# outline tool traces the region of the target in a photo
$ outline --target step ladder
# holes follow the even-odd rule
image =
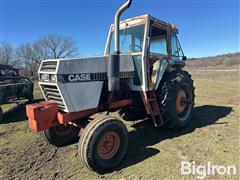
[[[159,127],[159,126],[163,125],[163,118],[161,114],[159,106],[157,100],[156,93],[155,91],[151,91],[147,92],[144,91],[140,93],[146,110],[147,112],[151,117],[153,121],[155,127]]]

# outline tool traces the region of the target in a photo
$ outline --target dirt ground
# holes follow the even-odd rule
[[[11,104],[3,105],[4,112],[6,111],[4,119],[0,124],[0,179],[7,179],[88,179],[182,179],[196,179],[195,175],[184,176],[180,174],[180,165],[181,161],[194,161],[198,164],[202,164],[206,165],[209,160],[212,164],[219,165],[235,165],[238,169],[237,175],[209,175],[205,179],[238,179],[239,173],[239,154],[240,144],[239,140],[240,130],[239,121],[240,109],[239,105],[240,99],[240,90],[239,71],[206,71],[190,70],[195,82],[196,92],[196,103],[191,124],[181,131],[175,132],[164,131],[154,128],[150,120],[142,120],[134,122],[126,122],[129,133],[129,148],[126,156],[118,167],[114,171],[104,174],[98,174],[87,169],[83,165],[79,160],[77,152],[78,142],[64,147],[58,148],[48,144],[44,141],[40,134],[34,132],[29,128],[26,119],[24,105],[13,108],[16,104]],[[41,94],[36,87],[35,98],[41,98]]]

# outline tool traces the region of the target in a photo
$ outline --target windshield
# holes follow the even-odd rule
[[[124,54],[128,53],[137,52],[142,52],[144,32],[144,25],[139,25],[141,26],[129,27],[120,30],[119,33],[120,52]],[[112,32],[110,38],[110,54],[113,54],[114,52],[114,32]]]

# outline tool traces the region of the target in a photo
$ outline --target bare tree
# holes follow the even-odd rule
[[[33,47],[33,45],[28,43],[24,43],[26,44],[22,44],[19,48],[16,49],[16,55],[21,62],[24,70],[24,74],[25,76],[29,76],[33,77],[35,76],[37,71],[37,67],[39,66],[40,61],[36,55],[35,54]]]
[[[18,59],[22,62],[23,66],[24,74],[27,76],[31,76],[33,77],[37,75],[37,70],[42,60],[47,59],[52,59],[63,58],[74,57],[78,54],[75,41],[71,37],[67,37],[59,35],[51,35],[42,38],[35,42],[31,44],[30,43],[26,43],[22,45],[18,48],[16,50],[16,55]]]
[[[49,35],[38,40],[37,42],[39,53],[40,53],[48,58],[56,59],[59,58],[76,57],[77,55],[77,49],[76,44],[73,38],[60,35]]]
[[[15,58],[14,49],[10,43],[5,43],[7,42],[3,43],[2,42],[2,46],[0,46],[0,63],[6,65],[10,65],[14,66],[18,64],[17,60]]]

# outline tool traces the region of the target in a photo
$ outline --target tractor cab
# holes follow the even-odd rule
[[[160,81],[158,77],[160,71],[160,67],[165,68],[168,62],[174,64],[177,62],[181,66],[185,65],[184,61],[182,61],[186,59],[183,52],[180,44],[177,37],[178,31],[175,25],[170,24],[157,19],[153,17],[148,14],[139,16],[125,20],[121,22],[119,27],[119,48],[121,56],[127,54],[132,55],[134,63],[135,69],[135,76],[133,84],[133,89],[137,90],[141,90],[148,91],[157,88]],[[114,53],[114,24],[111,24],[105,50],[104,55],[110,55]]]

